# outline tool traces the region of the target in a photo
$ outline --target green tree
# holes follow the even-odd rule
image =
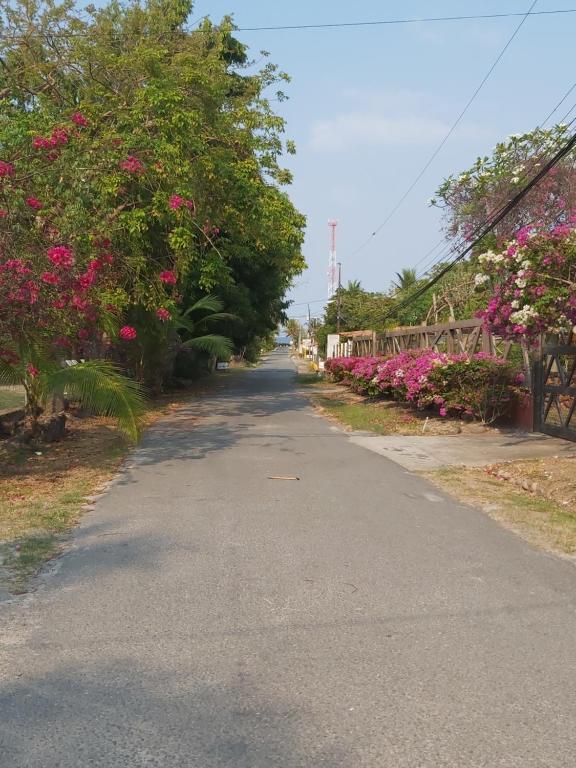
[[[285,326],[286,331],[287,335],[291,338],[293,344],[297,344],[299,338],[301,333],[301,325],[298,320],[294,318],[291,318],[286,321]]]
[[[88,120],[84,152],[69,169],[63,168],[60,182],[86,213],[95,208],[102,213],[98,221],[119,257],[117,285],[107,298],[108,304],[127,317],[147,320],[137,332],[150,335],[150,343],[142,345],[154,353],[141,367],[145,380],[163,356],[154,348],[165,337],[154,318],[158,307],[174,314],[180,305],[184,310],[204,294],[219,293],[231,313],[242,317],[242,325],[231,320],[225,332],[239,347],[266,335],[285,317],[285,291],[304,266],[301,250],[304,221],[279,186],[290,181],[290,174],[280,166],[281,155],[293,147],[282,140],[284,121],[272,112],[269,96],[282,100],[281,86],[288,78],[269,63],[256,74],[246,74],[247,50],[233,35],[233,26],[227,18],[218,27],[207,21],[196,31],[185,30],[191,3],[156,0],[122,6],[114,2],[81,16],[71,3],[35,5],[27,1],[0,4],[3,35],[0,39],[0,97],[7,128],[0,140],[3,147],[13,126],[30,121],[42,127],[80,109]],[[157,280],[163,272],[175,277],[175,285]],[[68,207],[71,223],[79,224],[74,205]],[[95,230],[82,219],[81,233]]]
[[[459,174],[449,176],[441,185],[431,203],[445,210],[446,233],[449,239],[456,238],[469,241],[488,217],[514,196],[569,137],[568,125],[559,125],[549,129],[538,129],[522,134],[516,134],[497,144],[491,155],[478,158],[470,168]],[[566,221],[576,208],[576,158],[572,152],[566,157],[495,227],[487,247],[510,240],[521,227],[538,223],[547,227]]]

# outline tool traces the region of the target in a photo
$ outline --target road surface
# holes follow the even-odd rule
[[[233,376],[228,387],[187,407],[151,430],[115,486],[83,520],[67,553],[33,596],[0,608],[4,676],[0,686],[0,767],[12,768],[568,768],[576,763],[576,570],[573,564],[535,550],[482,514],[450,499],[397,465],[350,442],[349,437],[315,414],[295,389],[295,373],[286,353],[276,353],[258,370]],[[271,480],[276,475],[300,480]]]

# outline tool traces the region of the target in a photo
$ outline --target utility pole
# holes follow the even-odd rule
[[[337,265],[338,269],[337,272],[338,276],[337,299],[337,333],[340,333],[341,321],[341,290],[342,286],[341,279],[341,272],[342,266],[340,261]]]
[[[334,296],[337,290],[337,276],[336,253],[336,229],[338,224],[338,220],[330,220],[328,224],[330,231],[330,246],[329,257],[328,280],[328,299],[331,300]]]

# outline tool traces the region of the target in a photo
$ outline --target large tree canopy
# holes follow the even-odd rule
[[[227,18],[218,27],[205,20],[199,30],[186,27],[192,3],[160,0],[122,5],[116,2],[79,12],[72,3],[0,1],[0,161],[15,171],[0,180],[2,242],[10,244],[11,256],[19,250],[38,272],[50,246],[71,247],[84,267],[96,257],[95,248],[114,254],[114,269],[106,278],[104,304],[122,322],[137,326],[141,317],[161,323],[181,305],[184,309],[206,293],[217,294],[241,321],[230,321],[228,332],[240,344],[271,331],[284,316],[284,293],[304,266],[301,250],[304,221],[279,186],[290,182],[290,174],[280,166],[282,153],[292,151],[292,143],[283,141],[284,122],[270,108],[268,89],[281,100],[280,86],[287,78],[271,64],[256,72],[243,45],[233,37],[233,26]],[[35,211],[25,200],[35,195],[43,206]]]
[[[450,175],[440,186],[432,203],[445,209],[447,236],[461,242],[473,239],[478,230],[501,206],[509,201],[559,148],[567,139],[569,130],[567,125],[559,125],[547,130],[538,128],[530,132],[514,135],[496,145],[491,156],[479,157],[471,168],[457,175]],[[494,229],[492,240],[499,246],[524,226],[542,226],[550,228],[567,220],[571,211],[576,210],[576,158],[573,153],[564,158]]]

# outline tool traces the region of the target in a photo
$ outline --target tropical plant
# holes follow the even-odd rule
[[[403,402],[410,403],[419,408],[436,408],[441,416],[454,415],[464,415],[480,419],[484,422],[493,421],[506,412],[522,378],[515,366],[503,359],[480,353],[471,356],[441,353],[431,349],[407,351],[387,358],[364,357],[356,358],[336,358],[325,361],[325,369],[334,381],[343,382],[355,391],[373,396],[387,397]]]
[[[472,167],[460,174],[449,176],[441,185],[431,203],[445,209],[446,232],[450,239],[469,241],[490,216],[513,197],[567,139],[569,132],[568,125],[559,125],[549,129],[538,128],[533,131],[514,135],[497,144],[490,156],[478,158]],[[572,152],[549,172],[503,220],[497,224],[486,246],[499,246],[505,241],[512,238],[517,230],[527,225],[541,225],[547,227],[566,222],[570,211],[576,209],[576,157]]]
[[[416,269],[412,268],[403,268],[401,271],[396,273],[396,280],[393,284],[393,288],[398,291],[404,291],[413,287],[414,287],[417,282],[417,276]]]
[[[495,252],[490,250],[478,257],[481,270],[476,276],[476,284],[479,290],[490,294],[487,306],[479,314],[494,333],[507,339],[534,340],[541,334],[570,332],[576,323],[576,217],[572,215],[570,224],[560,224],[551,229],[523,227],[516,235],[515,239],[506,244],[502,251]]]
[[[287,334],[291,339],[293,344],[297,344],[299,338],[302,332],[301,325],[298,320],[294,318],[290,318],[285,324],[285,329]]]
[[[239,319],[234,315],[223,311],[224,304],[217,296],[209,295],[201,298],[183,312],[176,315],[174,319],[175,327],[183,338],[181,346],[186,349],[198,350],[218,359],[227,360],[233,352],[233,343],[231,339],[221,335],[207,332],[210,326],[216,323]]]
[[[49,233],[86,256],[93,234],[110,239],[116,282],[103,298],[122,317],[144,317],[143,327],[132,324],[139,338],[150,331],[152,339],[142,347],[156,358],[157,329],[148,320],[158,309],[185,310],[199,293],[216,292],[244,323],[230,323],[225,332],[241,347],[266,334],[285,318],[285,293],[294,277],[305,267],[301,251],[304,221],[279,186],[290,183],[290,174],[279,165],[283,152],[293,153],[293,144],[283,140],[284,121],[271,110],[271,101],[285,98],[279,87],[288,79],[271,64],[247,74],[248,50],[233,37],[233,24],[226,18],[218,27],[207,20],[192,31],[186,25],[192,2],[174,0],[116,3],[76,11],[72,2],[38,4],[15,0],[8,5],[0,2],[0,145],[7,170],[15,170],[15,180],[37,179],[32,198],[43,206],[35,209],[25,202],[32,195],[19,187],[5,206],[0,193],[5,232]],[[32,32],[34,41],[32,49],[24,40]]]
[[[97,360],[59,364],[54,360],[50,350],[43,349],[30,340],[22,340],[19,349],[19,356],[12,359],[0,358],[0,385],[21,385],[26,392],[25,414],[32,438],[37,438],[41,430],[41,416],[47,403],[54,398],[66,398],[78,402],[90,412],[114,418],[122,432],[132,441],[136,441],[140,433],[146,404],[142,389],[137,382],[121,374],[117,367],[107,361]]]

